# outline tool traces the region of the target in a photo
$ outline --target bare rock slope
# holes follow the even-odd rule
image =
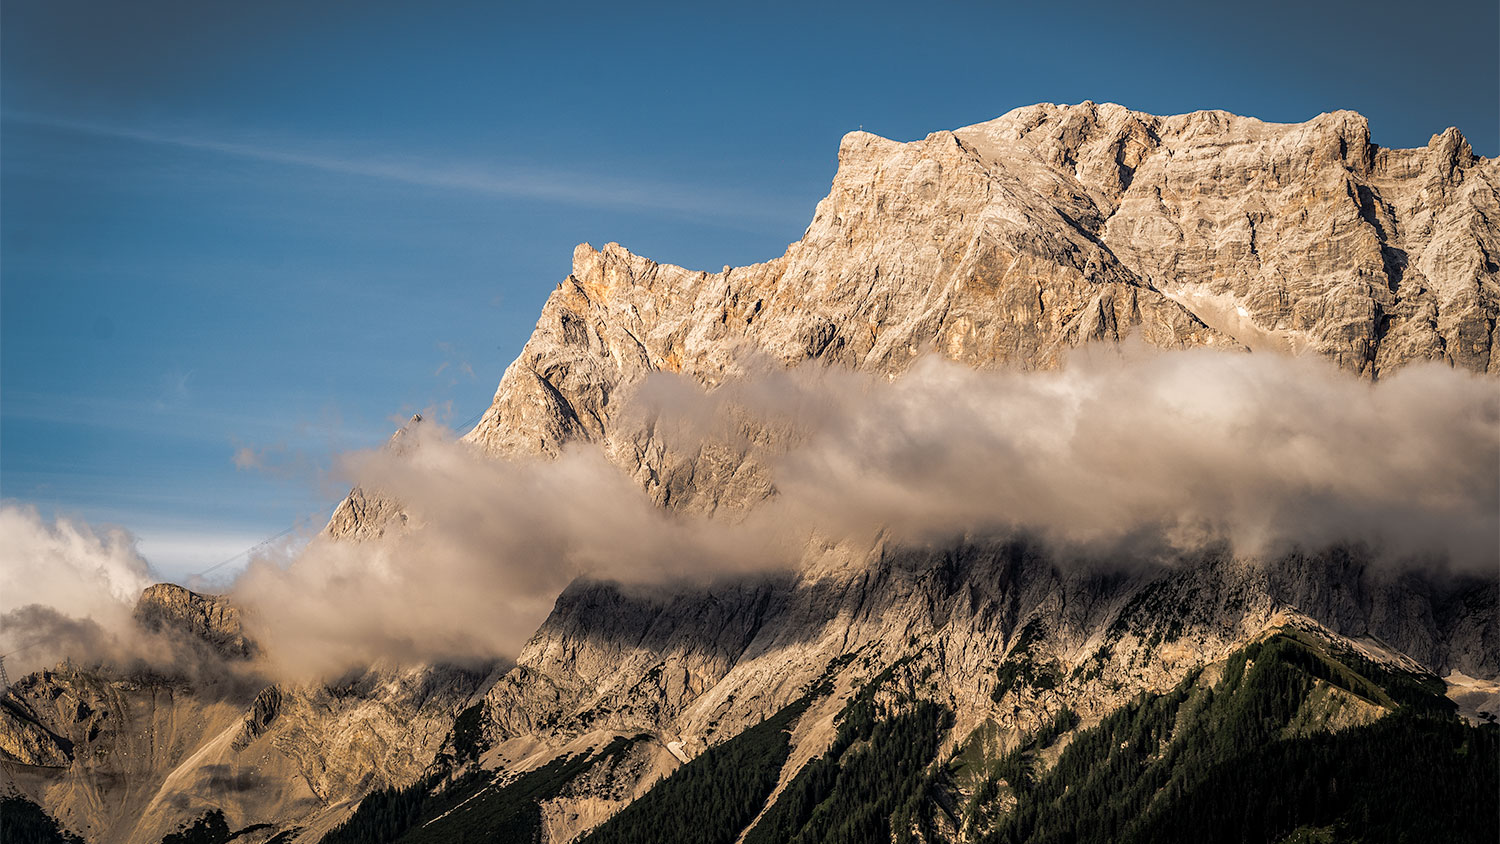
[[[344,817],[370,790],[409,783],[428,767],[461,708],[481,685],[485,675],[450,667],[372,668],[325,685],[270,684],[245,660],[257,650],[240,629],[238,611],[221,596],[203,595],[169,583],[148,587],[136,606],[136,619],[146,630],[185,637],[185,647],[204,647],[223,661],[168,668],[146,665],[103,670],[69,664],[21,678],[0,700],[0,793],[20,792],[89,842],[151,844],[212,808],[223,812],[235,829],[264,823],[268,833],[300,831],[313,838]]]

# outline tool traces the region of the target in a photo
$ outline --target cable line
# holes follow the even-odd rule
[[[313,517],[308,516],[279,532],[234,555],[190,576],[196,578],[201,578],[214,571],[238,560],[246,557],[270,545],[276,541],[292,533]],[[481,410],[456,427],[460,434],[478,422],[488,411],[491,405],[487,405]],[[341,498],[325,509],[332,511],[345,499]]]

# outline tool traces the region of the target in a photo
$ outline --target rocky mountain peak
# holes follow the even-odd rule
[[[334,511],[323,531],[325,535],[356,541],[377,538],[393,527],[399,528],[407,523],[408,515],[390,496],[356,486]],[[413,414],[406,424],[396,430],[388,440],[384,447],[393,454],[403,454],[417,446],[415,431],[425,421],[420,414]]]
[[[1371,143],[1367,119],[1352,111],[1330,111],[1303,123],[1277,124],[1216,110],[1160,117],[1108,103],[1027,105],[987,122],[903,143],[860,131],[843,136],[834,181],[801,239],[768,262],[706,274],[652,261],[613,244],[575,249],[572,273],[552,292],[532,337],[500,383],[490,410],[466,438],[495,454],[555,454],[570,440],[594,441],[665,503],[714,510],[729,498],[761,495],[764,485],[751,482],[732,495],[704,477],[749,475],[734,456],[699,476],[698,490],[667,490],[653,484],[686,465],[618,412],[644,377],[659,370],[684,374],[711,388],[741,374],[749,358],[794,365],[810,359],[863,371],[897,375],[926,351],[981,368],[1052,368],[1077,345],[1134,336],[1164,349],[1203,346],[1324,356],[1371,379],[1416,360],[1437,360],[1480,372],[1500,372],[1496,355],[1500,248],[1497,162],[1475,157],[1456,131],[1444,132],[1423,150],[1388,150]]]
[[[133,616],[141,626],[152,631],[168,630],[183,633],[206,642],[223,655],[238,658],[248,658],[256,652],[255,643],[245,636],[239,610],[223,596],[198,593],[175,584],[163,583],[147,587],[139,598]]]

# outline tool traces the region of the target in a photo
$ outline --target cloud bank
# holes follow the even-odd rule
[[[795,570],[833,546],[870,547],[874,540],[929,546],[1022,531],[1054,544],[1060,560],[1125,553],[1169,562],[1207,544],[1230,543],[1237,554],[1255,557],[1357,542],[1383,565],[1493,575],[1500,564],[1500,399],[1493,380],[1436,364],[1412,366],[1372,385],[1314,359],[1198,351],[1163,353],[1129,346],[1082,350],[1061,372],[981,373],[933,356],[895,380],[818,367],[764,372],[710,391],[676,375],[657,374],[644,383],[616,422],[652,434],[669,455],[690,456],[707,447],[743,456],[742,471],[763,475],[774,494],[746,509],[711,518],[662,509],[593,444],[574,445],[555,461],[486,459],[442,428],[425,422],[412,432],[416,447],[358,453],[343,460],[349,482],[399,501],[409,520],[378,538],[357,543],[316,538],[300,551],[263,554],[235,583],[230,594],[281,676],[308,679],[379,661],[463,660],[516,655],[569,581],[582,576],[646,585]],[[97,577],[92,600],[33,589],[34,602],[60,601],[83,618],[108,611],[148,576],[124,543],[62,524],[49,530],[11,517],[0,522],[41,550],[6,556],[6,566],[57,569],[68,582]]]
[[[136,552],[134,539],[124,529],[112,528],[97,531],[78,521],[60,517],[48,526],[33,508],[6,504],[0,512],[0,615],[29,604],[43,604],[67,613],[88,617],[106,615],[122,605],[128,610],[143,589],[156,581],[146,561]]]
[[[1126,547],[1167,559],[1210,543],[1230,542],[1237,553],[1252,556],[1360,542],[1389,564],[1494,572],[1500,523],[1500,403],[1492,381],[1440,365],[1415,366],[1377,384],[1356,379],[1319,360],[1197,351],[1168,353],[1099,348],[1080,353],[1062,372],[986,373],[929,357],[895,380],[821,368],[768,372],[709,392],[679,376],[657,375],[642,386],[620,424],[650,425],[670,453],[693,455],[708,444],[738,452],[774,485],[775,495],[732,518],[705,518],[662,510],[592,445],[574,446],[556,460],[487,460],[431,424],[416,428],[417,447],[357,454],[348,464],[352,481],[400,500],[410,520],[407,528],[361,544],[318,539],[293,560],[259,560],[234,587],[270,648],[299,671],[321,672],[381,656],[412,660],[517,653],[567,583],[580,575],[639,584],[793,569],[829,545],[881,536],[896,543],[929,544],[1022,531],[1096,558]]]
[[[210,643],[171,628],[148,630],[135,620],[136,604],[143,590],[161,580],[138,551],[136,539],[121,527],[94,528],[68,517],[46,522],[34,508],[7,503],[0,507],[0,653],[5,655],[7,671],[13,680],[70,659],[83,666],[104,665],[124,674],[144,673],[194,684],[200,693],[238,696],[258,691],[267,682],[258,667],[239,660],[228,660]]]
[[[131,612],[142,590],[158,580],[135,548],[135,539],[122,528],[96,529],[73,519],[59,518],[48,525],[31,506],[0,505],[0,653],[7,653],[7,667],[13,677],[54,664],[66,656],[88,658],[105,653],[120,653],[129,649],[118,638],[132,629]]]
[[[1108,544],[1149,532],[1180,550],[1227,539],[1241,555],[1275,554],[1290,544],[1313,546],[1358,542],[1375,546],[1389,559],[1445,557],[1461,569],[1494,572],[1500,531],[1500,395],[1493,380],[1438,364],[1415,365],[1375,384],[1346,375],[1320,359],[1194,351],[1166,353],[1098,347],[1085,350],[1064,371],[1045,373],[980,373],[934,357],[921,362],[907,375],[888,384],[824,371],[811,378],[801,403],[818,407],[818,421],[806,443],[788,452],[776,464],[776,481],[784,499],[826,528],[882,524],[910,541],[935,541],[961,533],[1026,528],[1063,543]]]

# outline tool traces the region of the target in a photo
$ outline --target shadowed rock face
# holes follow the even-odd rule
[[[916,549],[887,546],[837,551],[845,566],[829,565],[788,577],[699,588],[640,590],[583,581],[571,586],[519,657],[518,667],[498,681],[485,698],[485,731],[497,749],[490,765],[526,766],[600,736],[648,734],[693,756],[761,721],[826,679],[844,696],[892,665],[909,693],[941,703],[956,712],[955,741],[986,722],[1010,740],[1040,728],[1065,707],[1092,724],[1144,691],[1164,692],[1192,671],[1281,626],[1304,629],[1398,670],[1494,679],[1500,672],[1500,629],[1494,581],[1392,574],[1356,551],[1339,549],[1254,562],[1210,549],[1167,566],[1083,565],[1021,540]],[[629,788],[619,793],[577,792],[553,801],[554,816],[590,820],[555,823],[548,840],[562,841],[602,819],[599,800],[616,809],[633,799]],[[783,781],[828,746],[837,704],[803,718]],[[1002,667],[1021,660],[1049,682],[1004,686]],[[677,765],[665,749],[658,749],[657,767]]]

